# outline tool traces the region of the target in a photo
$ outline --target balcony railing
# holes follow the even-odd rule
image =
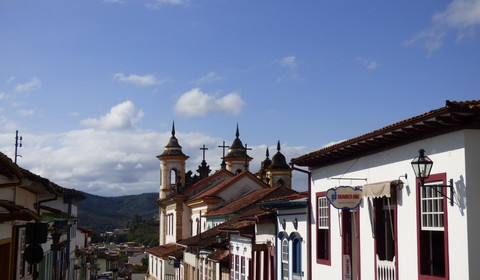
[[[395,265],[395,258],[394,256],[392,261],[384,260],[380,260],[377,254],[376,256],[377,267],[376,271],[377,275],[377,280],[396,280]]]

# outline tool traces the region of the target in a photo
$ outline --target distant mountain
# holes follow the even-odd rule
[[[137,214],[148,219],[158,214],[159,209],[156,201],[158,198],[158,193],[147,193],[136,195],[131,195],[115,197],[104,197],[85,193],[86,199],[79,202],[78,209],[78,224],[98,232],[112,231],[117,228],[125,228],[134,215]]]

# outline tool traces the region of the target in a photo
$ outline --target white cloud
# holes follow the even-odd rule
[[[422,45],[427,50],[429,54],[441,48],[447,35],[451,32],[457,32],[457,40],[460,40],[466,37],[472,36],[476,27],[480,26],[480,0],[453,0],[447,7],[445,11],[435,14],[432,18],[432,22],[430,27],[420,32],[404,43],[407,45],[418,43]]]
[[[6,99],[7,98],[7,94],[6,94],[2,92],[0,92],[0,100]]]
[[[22,156],[19,160],[19,165],[63,187],[76,189],[97,195],[108,196],[116,196],[149,192],[158,192],[159,180],[159,162],[156,156],[161,154],[171,135],[169,129],[165,132],[139,131],[96,131],[92,129],[84,129],[39,135],[22,133],[24,146],[18,151]],[[202,160],[202,152],[199,148],[205,144],[209,149],[206,154],[206,160],[213,172],[220,168],[222,149],[216,147],[226,140],[229,146],[235,137],[233,128],[231,135],[225,135],[225,139],[215,138],[205,134],[196,132],[185,133],[177,126],[176,135],[185,154],[190,156],[185,169],[195,171]],[[249,153],[254,159],[251,163],[250,171],[255,172],[259,170],[261,161],[265,159],[265,145],[249,145],[252,149]],[[282,152],[288,160],[309,152],[308,147],[291,147],[282,143]],[[0,150],[13,159],[11,144],[13,134],[0,134]],[[273,145],[269,145],[271,157],[276,152],[275,139],[272,139]]]
[[[229,115],[237,115],[241,114],[245,105],[246,105],[242,98],[236,93],[230,93],[225,96],[218,98],[217,97],[203,92],[199,88],[195,88],[183,94],[178,100],[173,109],[178,113],[191,117],[198,116],[205,116],[211,113],[220,112]]]
[[[10,78],[6,80],[6,84],[8,84],[12,83],[15,79],[16,78],[12,76],[11,78],[10,76]]]
[[[134,103],[130,101],[126,101],[111,108],[109,113],[97,119],[95,118],[90,118],[82,120],[81,123],[83,126],[100,129],[111,130],[126,130],[134,128],[136,123],[141,120],[144,114],[143,111],[136,108]]]
[[[32,79],[27,82],[23,84],[17,84],[14,89],[17,92],[27,92],[36,89],[40,88],[42,85],[42,83],[40,79],[36,77],[33,77]]]
[[[373,70],[377,69],[380,65],[378,62],[371,60],[369,60],[364,57],[357,57],[355,60],[360,63],[363,67],[369,70]]]
[[[26,117],[27,117],[31,116],[35,114],[35,110],[29,109],[31,110],[22,109],[24,110],[19,110],[18,112],[21,116]]]
[[[199,85],[210,84],[217,81],[222,80],[223,80],[223,77],[220,76],[214,72],[209,72],[208,74],[192,82],[195,84]]]
[[[189,1],[190,0],[153,0],[152,2],[147,4],[146,6],[149,8],[154,9],[158,9],[162,7],[163,6],[168,5],[172,6],[187,5]]]
[[[279,64],[285,67],[287,67],[291,69],[291,71],[295,71],[297,66],[296,59],[296,57],[294,56],[288,56],[276,61]]]
[[[272,61],[274,62],[272,63],[279,65],[283,68],[287,69],[285,74],[285,69],[284,71],[281,75],[276,78],[277,82],[281,82],[289,80],[299,80],[299,81],[303,80],[299,73],[297,71],[297,61],[296,56],[287,56],[277,60]]]
[[[159,85],[169,80],[169,79],[160,80],[155,77],[155,76],[150,74],[150,75],[141,76],[134,74],[127,76],[123,73],[117,73],[113,75],[113,79],[122,82],[129,83],[141,86],[150,86]]]

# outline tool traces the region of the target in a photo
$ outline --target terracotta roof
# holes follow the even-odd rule
[[[301,166],[313,166],[317,167],[345,161],[374,153],[420,140],[462,129],[480,129],[480,100],[466,101],[450,101],[446,100],[446,106],[393,124],[363,135],[324,148],[298,157],[291,160],[292,163]]]
[[[240,212],[243,209],[250,206],[255,203],[266,200],[270,200],[272,196],[278,197],[280,195],[291,195],[296,191],[283,187],[277,187],[273,188],[268,188],[255,191],[248,194],[220,208],[209,212],[205,215],[206,217],[211,216],[232,214]]]
[[[264,200],[263,202],[271,201],[288,200],[295,200],[305,198],[309,198],[308,191],[306,192],[301,192],[287,195]]]
[[[235,174],[227,170],[222,169],[207,177],[199,181],[183,190],[182,193],[188,195],[195,195],[195,191],[202,188],[204,186],[210,182],[214,181],[214,180],[223,175],[224,176],[231,177],[229,178],[235,177]]]
[[[2,175],[8,178],[9,179],[15,179],[12,183],[4,184],[2,185],[9,185],[13,184],[17,185],[21,183],[21,180],[22,174],[18,166],[7,156],[1,152],[0,153],[0,175]]]
[[[156,256],[159,257],[167,257],[176,251],[185,249],[184,248],[175,244],[171,243],[172,244],[166,244],[148,249],[147,248],[146,252]]]
[[[222,262],[227,263],[229,260],[229,254],[230,254],[229,250],[216,249],[213,253],[208,256],[208,258],[214,260],[218,262]]]
[[[193,250],[197,248],[214,248],[223,245],[217,243],[217,235],[224,241],[229,237],[226,231],[244,229],[253,226],[258,220],[267,216],[272,215],[272,213],[263,210],[257,205],[257,201],[253,201],[249,206],[242,208],[242,211],[236,216],[217,226],[192,237],[180,241],[177,243],[188,246],[189,250]],[[272,188],[273,190],[267,197],[283,196],[288,193],[292,194],[296,191],[283,187]]]
[[[93,230],[89,228],[83,226],[77,225],[77,229],[85,233],[93,233]]]
[[[262,181],[260,180],[250,172],[247,170],[245,170],[240,173],[222,182],[191,198],[188,202],[192,202],[192,201],[201,199],[207,197],[212,197],[216,195],[229,186],[235,182],[239,181],[240,179],[245,177],[249,177],[253,180],[259,182],[257,183],[265,188],[270,187]]]
[[[0,213],[0,222],[17,220],[28,221],[34,220],[38,222],[39,221],[41,221],[41,218],[33,211],[29,209],[19,205],[17,205],[11,201],[0,199],[0,207],[6,208],[5,209],[9,212],[5,213]]]

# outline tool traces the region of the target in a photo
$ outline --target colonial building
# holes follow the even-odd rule
[[[232,216],[226,215],[213,217],[209,214],[251,193],[270,188],[280,186],[287,189],[291,188],[291,170],[280,150],[280,144],[277,145],[277,153],[271,161],[267,158],[262,165],[262,170],[255,174],[249,171],[250,162],[254,159],[247,154],[249,148],[241,142],[238,126],[235,135],[235,139],[222,159],[222,163],[219,170],[210,175],[210,169],[205,160],[205,155],[197,171],[198,175],[193,175],[191,171],[186,172],[185,167],[189,157],[183,153],[181,145],[175,135],[175,127],[172,126],[171,137],[162,154],[156,157],[160,160],[160,190],[158,198],[160,222],[159,247],[148,250],[150,255],[149,260],[150,269],[149,274],[149,279],[166,279],[168,275],[173,275],[176,269],[180,269],[180,263],[173,260],[174,253],[184,247],[175,244],[181,241],[196,236],[201,236],[203,232],[228,220]],[[189,262],[190,257],[187,257],[181,265],[190,265],[181,272],[189,274],[198,272],[198,264]],[[176,257],[183,258],[182,254]]]
[[[276,214],[275,220],[276,224],[275,229],[275,241],[272,247],[273,252],[272,255],[276,255],[276,259],[275,272],[276,278],[269,278],[264,271],[263,277],[255,279],[292,279],[296,280],[307,279],[307,274],[309,265],[307,252],[308,220],[307,209],[308,211],[308,192],[297,193],[268,200],[259,204],[264,209],[268,209]]]
[[[37,279],[73,279],[75,274],[75,265],[76,257],[75,252],[77,225],[76,221],[77,213],[77,202],[85,198],[83,194],[77,190],[64,188],[44,178],[19,167],[1,152],[0,154],[0,269],[2,279],[17,279],[22,280]]]
[[[309,189],[309,264],[308,279],[375,279],[379,280],[404,279],[476,279],[480,277],[480,243],[478,237],[480,230],[480,219],[476,216],[480,211],[480,171],[480,101],[453,102],[447,101],[445,106],[299,157],[292,160],[295,165],[307,167],[311,173],[311,185]]]

